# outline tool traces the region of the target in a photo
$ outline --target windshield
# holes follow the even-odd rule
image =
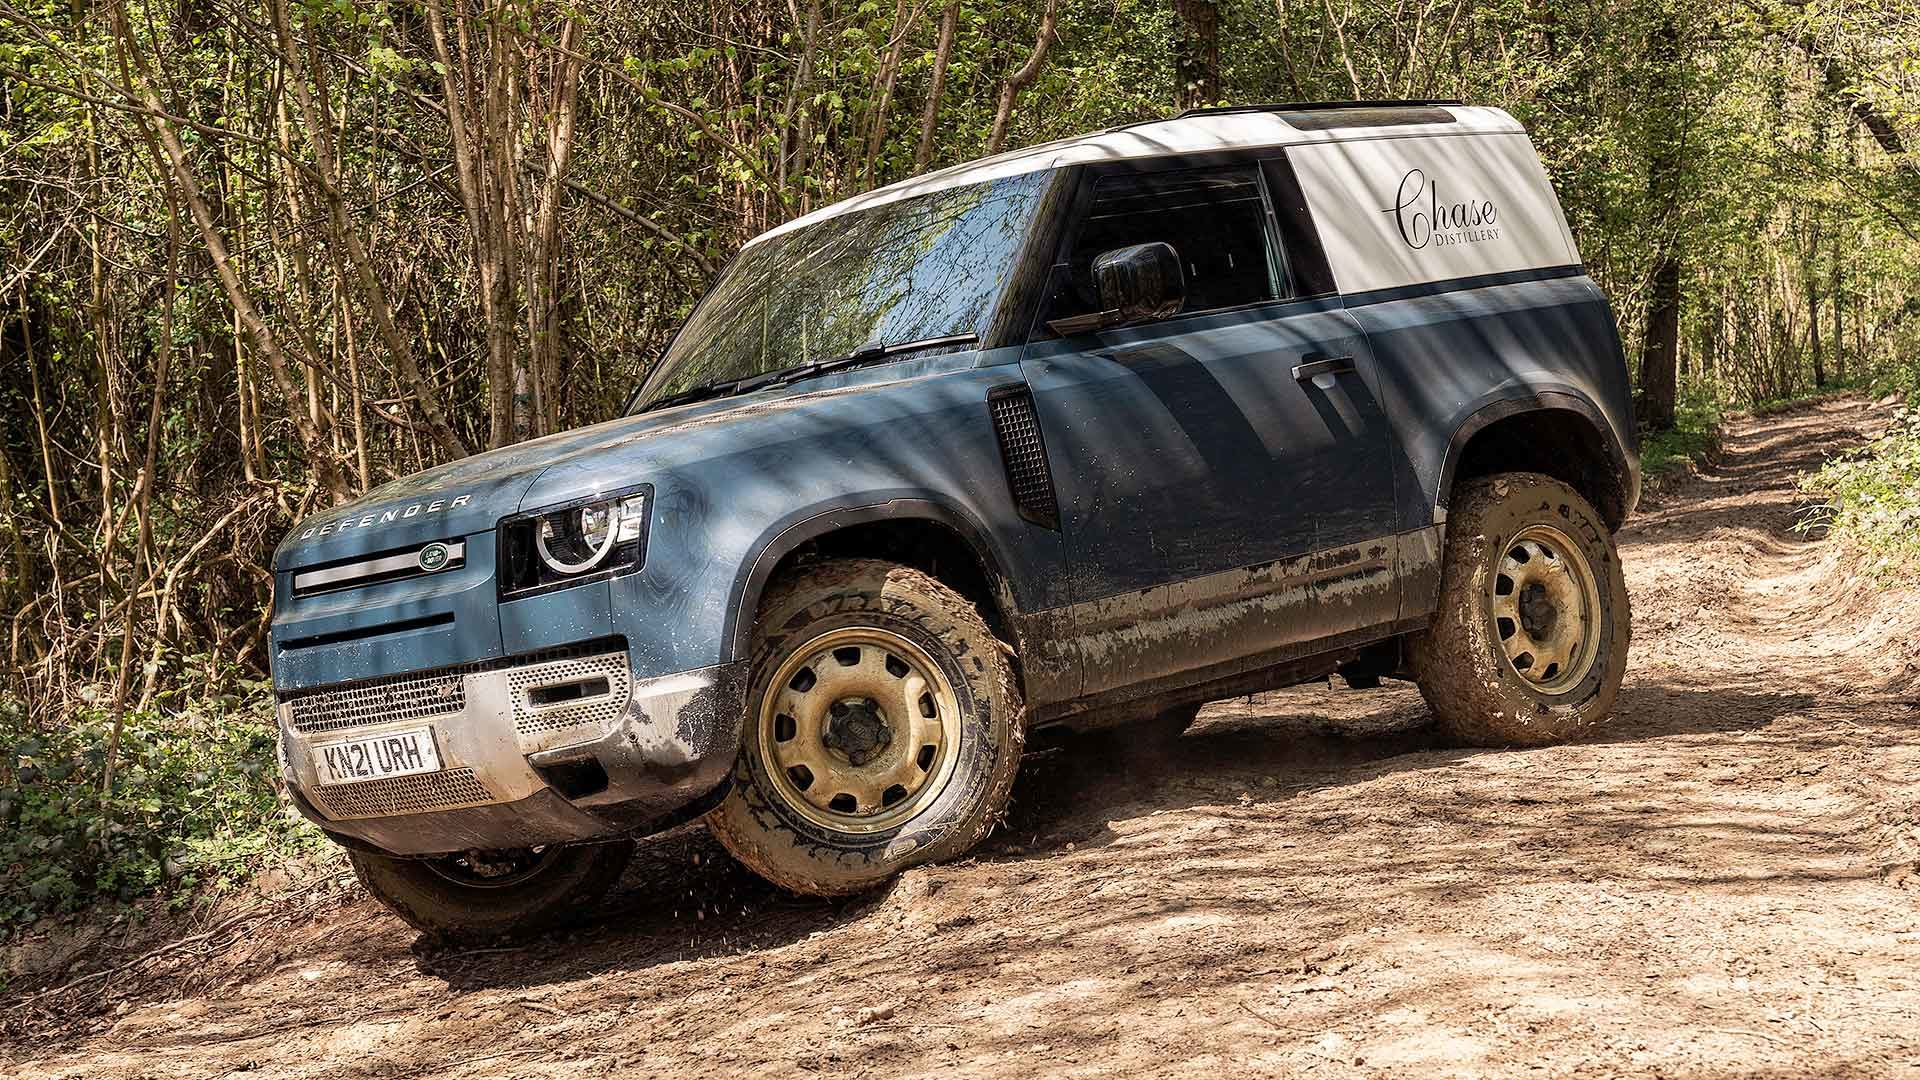
[[[1051,174],[1043,171],[945,190],[836,216],[747,247],[720,276],[635,397],[634,412],[656,401],[713,382],[741,379],[809,362],[839,358],[871,345],[893,346],[981,333],[1013,264]]]

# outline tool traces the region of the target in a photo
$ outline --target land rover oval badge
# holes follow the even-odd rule
[[[423,547],[418,554],[418,563],[422,571],[429,573],[436,572],[444,568],[449,560],[449,549],[444,543],[434,542]]]

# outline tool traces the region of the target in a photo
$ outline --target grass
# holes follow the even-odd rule
[[[1643,438],[1640,450],[1643,477],[1652,479],[1682,470],[1708,458],[1718,449],[1724,415],[1717,394],[1706,384],[1687,385],[1676,407],[1676,423],[1673,429],[1648,435]]]
[[[1829,530],[1869,556],[1875,572],[1892,576],[1906,576],[1920,569],[1920,412],[1901,408],[1886,433],[1866,446],[1837,458],[1802,480],[1801,489],[1824,500],[1810,509],[1796,527],[1802,531]]]
[[[112,725],[105,709],[82,708],[54,727],[37,727],[17,704],[0,696],[0,868],[0,939],[42,917],[68,914],[98,904],[124,904],[156,893],[178,901],[250,880],[256,868],[325,843],[318,830],[286,813],[276,791],[275,721],[263,685],[243,696],[226,695],[194,708],[173,712],[130,712],[124,720],[111,792],[100,791]]]
[[[1790,396],[1771,398],[1753,404],[1748,410],[1756,417],[1765,417],[1777,414],[1812,401],[1858,392],[1873,392],[1873,383],[1866,379],[1850,377],[1846,379],[1830,381],[1814,389]]]

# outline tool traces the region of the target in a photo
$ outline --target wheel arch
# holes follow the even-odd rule
[[[974,602],[995,635],[1008,642],[1015,642],[1017,608],[1003,558],[996,551],[985,529],[962,510],[924,498],[894,498],[862,505],[818,511],[787,524],[761,544],[734,588],[725,634],[732,657],[747,657],[754,621],[767,586],[786,570],[805,558],[859,557],[884,559],[922,570]]]
[[[1598,510],[1610,529],[1618,529],[1639,500],[1639,474],[1636,458],[1621,442],[1599,408],[1579,394],[1545,391],[1522,397],[1493,402],[1478,409],[1457,427],[1450,441],[1438,483],[1438,506],[1447,507],[1457,481],[1503,471],[1533,471],[1552,476],[1574,487]]]

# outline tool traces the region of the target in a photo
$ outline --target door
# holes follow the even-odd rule
[[[1316,239],[1291,194],[1280,192],[1292,239],[1285,240],[1268,191],[1293,182],[1283,158],[1274,161],[1103,167],[1084,176],[1036,334],[1023,359],[1056,485],[1071,578],[1069,624],[1083,658],[1083,694],[1163,680],[1202,679],[1243,661],[1395,619],[1392,443],[1374,383],[1366,340],[1332,293]],[[1180,256],[1186,280],[1186,305],[1172,316],[1149,324],[1060,336],[1045,324],[1100,309],[1089,267],[1102,251],[1148,242],[1168,242]]]

